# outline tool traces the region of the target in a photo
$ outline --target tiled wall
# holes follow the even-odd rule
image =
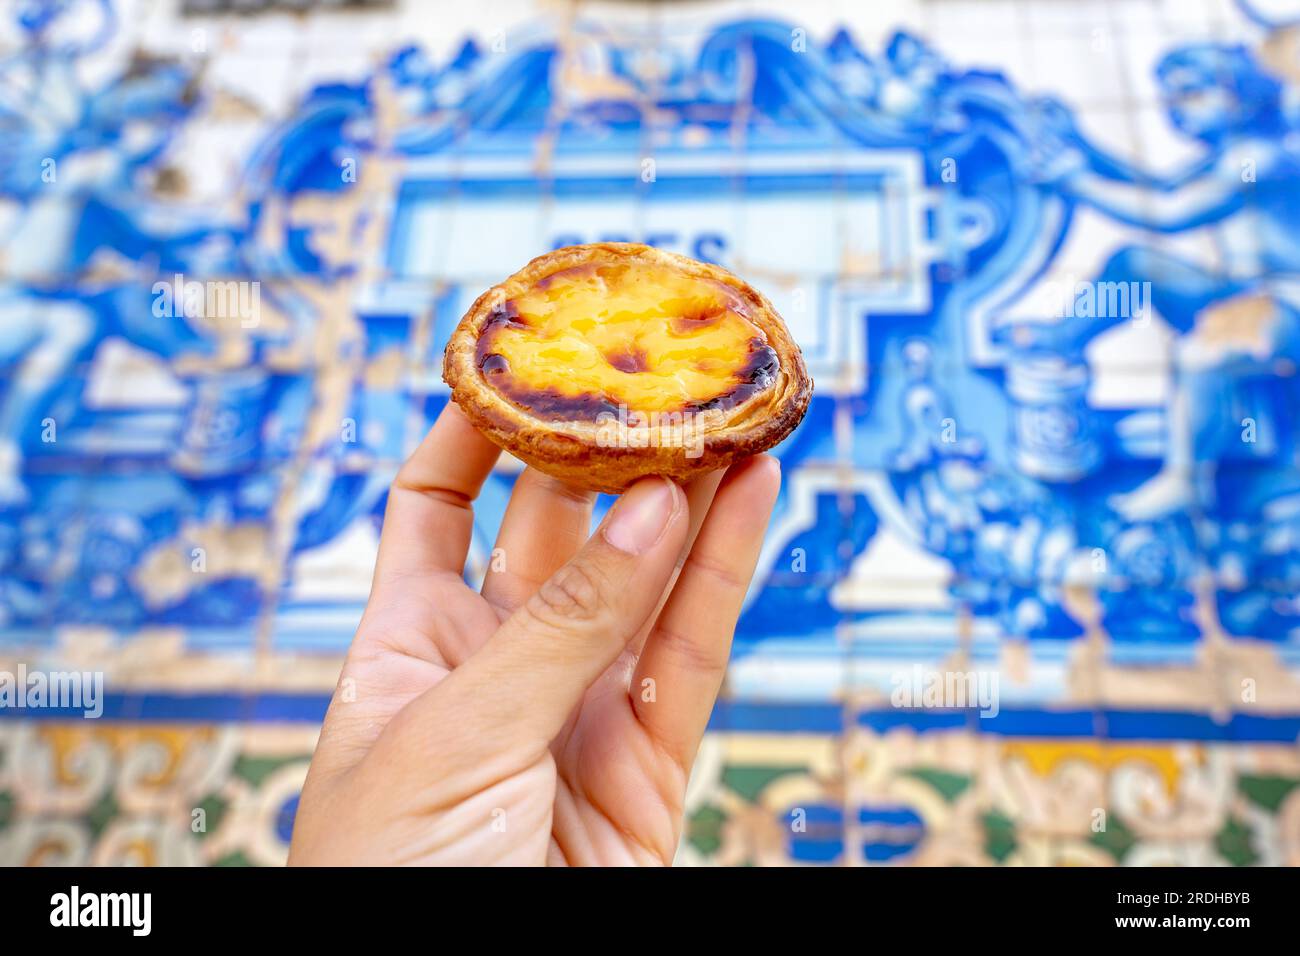
[[[787,480],[737,638],[731,672],[692,782],[681,862],[708,864],[1300,863],[1300,232],[1300,6],[1277,0],[1041,0],[844,3],[391,3],[318,13],[185,14],[171,1],[17,4],[0,24],[0,673],[102,673],[103,715],[0,701],[0,862],[281,863],[316,730],[366,595],[387,482],[448,398],[438,367],[443,342],[477,293],[549,247],[599,239],[643,240],[734,268],[772,298],[799,339],[818,385],[806,422],[779,450]],[[486,560],[516,469],[504,464],[482,496],[469,576]]]

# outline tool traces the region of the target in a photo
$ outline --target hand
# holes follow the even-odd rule
[[[1088,169],[1087,158],[1082,150],[1067,144],[1039,142],[1031,145],[1024,160],[1025,180],[1034,185],[1048,187],[1070,196],[1071,181]]]
[[[1072,141],[1078,138],[1078,129],[1072,111],[1059,99],[1049,96],[1042,96],[1031,99],[1026,105],[1026,121],[1042,135],[1050,137],[1062,142]]]
[[[687,777],[726,669],[731,638],[780,483],[776,459],[760,455],[681,488],[662,478],[644,478],[626,491],[588,541],[593,497],[528,468],[518,479],[495,545],[502,561],[476,594],[461,577],[472,531],[471,504],[499,453],[449,404],[391,488],[371,595],[328,712],[301,798],[289,856],[293,864],[668,864],[679,842]]]
[[[1068,180],[1087,169],[1087,157],[1079,146],[1080,138],[1072,113],[1059,101],[1050,97],[1040,97],[1026,103],[1024,127],[1027,148],[1021,157],[1023,175],[1029,182],[1039,185],[1052,186]]]

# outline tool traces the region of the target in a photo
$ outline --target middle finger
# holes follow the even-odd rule
[[[589,536],[595,493],[572,487],[529,466],[517,479],[498,534],[482,589],[483,597],[505,617],[515,610],[576,553]]]

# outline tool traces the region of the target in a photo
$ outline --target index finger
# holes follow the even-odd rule
[[[473,530],[472,504],[500,454],[500,449],[483,436],[454,403],[449,402],[423,440],[399,471],[390,489],[375,571],[376,584],[393,577],[444,572],[462,575]]]

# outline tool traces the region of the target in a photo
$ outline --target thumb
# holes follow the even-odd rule
[[[429,694],[445,717],[461,728],[461,740],[525,739],[545,747],[561,728],[590,685],[613,663],[655,610],[683,549],[688,526],[685,492],[665,477],[638,480],[614,505],[599,528],[578,553],[538,589],[475,654]]]

